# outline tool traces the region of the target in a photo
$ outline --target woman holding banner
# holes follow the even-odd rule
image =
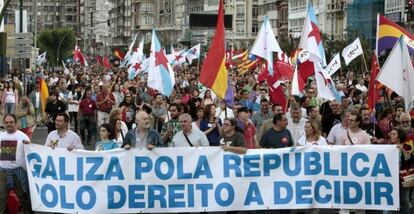
[[[306,121],[305,124],[304,128],[305,130],[305,134],[299,139],[298,144],[299,146],[316,145],[328,145],[325,138],[321,136],[321,132],[318,124],[315,122]]]

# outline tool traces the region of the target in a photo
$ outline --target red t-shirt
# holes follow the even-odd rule
[[[256,129],[254,125],[250,122],[245,126],[244,131],[244,136],[247,150],[248,149],[255,149],[256,147],[255,140],[254,142],[254,137],[256,134]]]
[[[93,115],[95,110],[96,110],[96,104],[94,100],[90,99],[82,99],[80,103],[79,104],[79,109],[81,114],[84,115]]]
[[[111,101],[115,101],[115,97],[114,97],[113,93],[109,93],[109,99],[105,103],[98,105],[98,110],[100,111],[109,113],[112,109],[112,107],[114,104],[115,103]],[[98,94],[97,97],[96,101],[97,103],[102,101],[106,98],[107,94],[108,93],[102,92]]]

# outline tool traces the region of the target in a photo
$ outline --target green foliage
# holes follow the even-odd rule
[[[65,58],[70,57],[75,46],[76,38],[75,34],[73,30],[69,28],[57,28],[59,29],[43,30],[38,37],[38,41],[39,47],[41,52],[47,51],[47,62],[53,65],[60,65],[61,63],[60,61]]]

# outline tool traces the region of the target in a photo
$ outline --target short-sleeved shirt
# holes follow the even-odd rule
[[[347,128],[346,130],[346,128],[341,125],[343,124],[338,124],[333,127],[332,128],[329,133],[327,137],[328,142],[337,145],[341,145],[340,142],[340,140],[343,138],[341,137],[346,135]]]
[[[115,142],[112,140],[110,140],[105,142],[101,141],[98,141],[96,144],[96,151],[101,151],[110,150],[114,149],[119,148],[119,145]]]
[[[220,142],[220,135],[219,130],[217,125],[215,129],[214,129],[208,134],[207,135],[208,141],[209,139],[210,146],[219,146]],[[213,124],[212,124],[205,118],[203,118],[200,122],[200,129],[201,131],[205,131],[211,128]],[[222,126],[222,123],[220,119],[219,122],[219,126]]]
[[[0,168],[7,169],[13,169],[21,167],[25,169],[26,168],[24,150],[23,140],[30,141],[26,134],[18,130],[11,134],[4,132],[0,133]]]
[[[294,145],[294,144],[290,131],[286,129],[280,130],[282,131],[277,131],[273,128],[270,129],[264,133],[260,141],[260,146],[264,148],[279,148],[290,147]]]
[[[113,93],[108,93],[110,94],[102,92],[98,94],[96,100],[97,103],[102,101],[107,97],[105,96],[109,96],[109,98],[107,101],[99,105],[98,106],[98,110],[102,112],[106,112],[108,113],[112,110],[112,106],[113,106],[115,101],[115,97],[114,97]]]
[[[185,136],[183,131],[180,131],[174,135],[171,146],[169,147],[182,147],[209,146],[209,142],[205,134],[197,128],[192,127],[192,129],[190,133],[186,133],[187,136],[189,141],[191,142],[192,146],[190,144],[187,140]]]
[[[235,132],[235,134],[229,137],[223,136],[220,141],[220,144],[227,145],[235,147],[246,147],[245,138],[244,140],[244,135],[239,132]]]
[[[83,115],[94,115],[96,108],[96,102],[94,100],[86,98],[81,100],[79,106],[80,114]]]
[[[63,137],[62,137],[58,134],[58,130],[53,130],[55,131],[50,132],[46,140],[45,146],[50,146],[53,144],[55,144],[57,148],[64,148],[73,147],[79,149],[83,149],[84,147],[79,136],[74,132],[71,130],[67,130]]]
[[[181,126],[178,119],[172,119],[165,123],[164,122],[161,132],[161,136],[162,136],[167,132],[170,127],[172,128],[172,136],[173,136],[180,131],[182,130]],[[172,141],[172,138],[174,137],[170,137],[170,139],[168,139],[168,142],[164,142],[164,144],[168,146]]]
[[[58,100],[56,101],[58,102],[54,103],[50,102],[46,104],[45,112],[52,116],[53,120],[55,120],[57,115],[57,114],[65,112],[67,110],[66,106],[62,101]]]
[[[256,147],[254,136],[256,135],[256,129],[252,122],[248,122],[246,126],[245,124],[244,131],[244,135],[246,146],[246,148],[251,149],[255,149]]]
[[[370,137],[366,132],[361,129],[357,132],[352,132],[348,130],[347,132],[342,138],[340,142],[341,145],[351,145],[366,144],[371,144]]]

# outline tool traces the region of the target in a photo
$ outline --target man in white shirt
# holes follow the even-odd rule
[[[84,149],[84,147],[79,136],[74,132],[68,128],[69,120],[69,116],[65,113],[59,113],[57,116],[55,121],[56,125],[56,130],[53,131],[48,134],[46,141],[45,146],[48,146],[52,148],[66,148],[70,151],[74,149]]]
[[[304,129],[307,119],[303,118],[302,115],[302,111],[300,106],[298,105],[292,105],[292,107],[290,109],[290,117],[287,117],[288,121],[288,124],[286,128],[291,132],[293,143],[294,141],[294,146],[297,146],[297,144],[301,136],[305,134]]]
[[[36,86],[35,90],[32,91],[29,96],[32,103],[35,109],[35,122],[37,123],[39,120],[40,115],[41,117],[41,109],[40,92],[40,84],[39,82]]]
[[[340,141],[343,135],[344,136],[345,136],[348,129],[349,119],[350,112],[347,110],[345,110],[341,112],[341,118],[342,122],[333,126],[329,133],[327,137],[328,144],[335,145],[341,145]]]
[[[191,123],[192,119],[190,115],[186,113],[184,114],[180,115],[179,120],[182,130],[176,133],[173,138],[172,143],[169,147],[192,147],[205,146],[209,146],[209,142],[205,134],[197,128],[194,128]]]
[[[12,114],[9,114],[4,117],[4,125],[6,129],[6,132],[0,134],[0,213],[5,213],[7,206],[8,190],[14,189],[20,200],[21,206],[25,214],[26,213],[31,213],[31,208],[29,191],[29,187],[25,163],[24,144],[29,144],[29,139],[27,135],[17,129],[17,120],[16,116]]]

